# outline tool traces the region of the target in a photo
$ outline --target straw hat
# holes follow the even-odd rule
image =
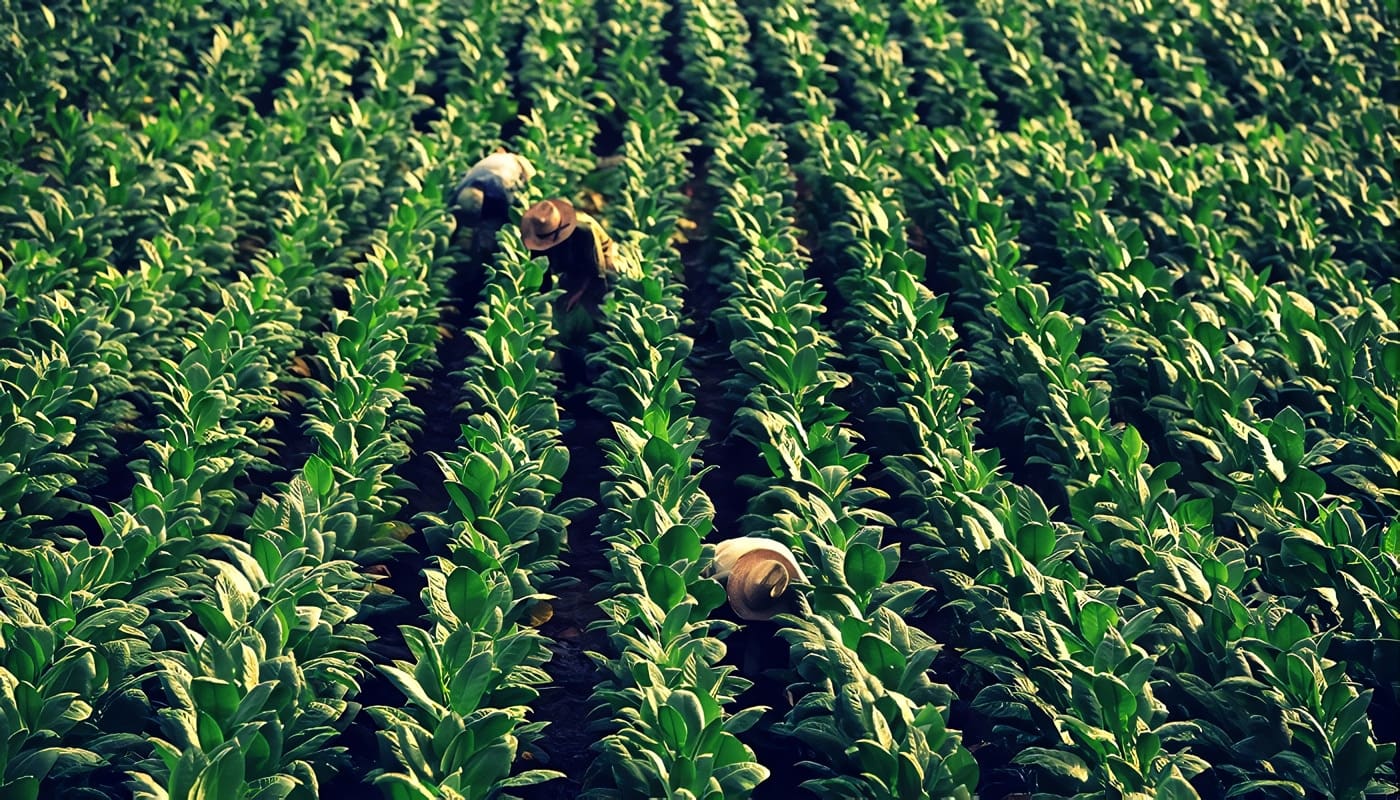
[[[521,234],[526,247],[533,251],[547,251],[567,239],[574,232],[576,225],[576,213],[572,205],[564,200],[553,199],[539,202],[526,211],[521,222]]]
[[[803,580],[801,571],[790,549],[780,543],[758,537],[740,537],[717,543],[715,551],[715,577],[724,580],[729,603],[739,617],[748,620],[767,620],[783,610],[785,595],[792,580]]]

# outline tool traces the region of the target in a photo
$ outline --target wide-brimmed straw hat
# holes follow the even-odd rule
[[[565,240],[575,231],[577,219],[575,210],[571,204],[564,200],[553,199],[541,201],[525,212],[520,225],[522,238],[526,247],[533,251],[547,251]]]
[[[757,537],[741,537],[716,544],[715,566],[716,577],[724,580],[729,603],[739,617],[748,620],[767,620],[784,610],[786,593],[791,582],[802,579],[802,573],[791,551],[781,543]]]

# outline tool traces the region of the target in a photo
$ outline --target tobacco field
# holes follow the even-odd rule
[[[258,800],[483,798],[1358,798],[1396,796],[1400,707],[1400,16],[1393,0],[472,0],[13,0],[0,9],[0,799]],[[487,258],[464,247],[448,196],[461,173],[500,146],[539,168],[521,203],[563,196],[596,216],[645,266],[608,298],[582,385],[565,379],[545,271],[507,224]],[[775,621],[739,621],[710,572],[715,543],[744,534],[791,546],[806,577]]]

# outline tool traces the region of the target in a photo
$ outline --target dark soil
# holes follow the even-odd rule
[[[559,573],[556,587],[551,589],[553,616],[538,629],[549,641],[553,657],[545,667],[552,680],[533,704],[533,720],[548,722],[535,752],[521,755],[533,763],[526,768],[547,768],[563,772],[566,777],[520,790],[519,795],[527,800],[565,800],[579,796],[587,769],[594,756],[590,746],[600,738],[589,726],[593,690],[604,678],[587,652],[605,652],[610,648],[602,631],[589,631],[587,626],[603,617],[599,607],[599,576],[609,569],[603,552],[607,546],[595,534],[601,508],[597,505],[577,515],[568,527],[566,565]],[[586,392],[578,391],[563,395],[561,416],[573,424],[562,436],[572,458],[561,489],[560,498],[585,497],[598,502],[603,453],[596,443],[613,432],[607,418],[588,405]]]
[[[128,423],[112,430],[112,446],[116,456],[107,460],[90,477],[91,485],[74,487],[60,495],[77,503],[71,510],[54,520],[51,526],[55,532],[73,529],[81,532],[91,545],[101,544],[104,534],[93,515],[84,504],[89,504],[105,513],[114,505],[121,503],[130,497],[135,484],[135,474],[130,465],[130,461],[144,456],[144,447],[149,438],[146,432],[154,423],[154,412],[149,412],[146,417],[151,422]]]
[[[717,540],[739,534],[739,520],[746,513],[747,496],[734,488],[736,478],[748,474],[761,474],[766,467],[753,445],[733,435],[733,418],[738,405],[727,396],[726,384],[740,370],[728,348],[729,343],[721,339],[712,322],[714,311],[723,304],[723,297],[706,267],[709,262],[707,242],[694,239],[681,247],[684,270],[687,277],[682,328],[693,340],[693,350],[687,361],[687,369],[695,384],[689,388],[696,403],[691,415],[708,419],[707,437],[699,453],[705,464],[716,467],[702,479],[702,489],[711,500],[715,509],[714,526]]]
[[[747,513],[748,493],[734,486],[739,476],[766,474],[767,468],[755,446],[735,435],[733,420],[738,403],[727,395],[725,384],[741,370],[712,321],[715,310],[724,303],[719,277],[708,269],[716,257],[706,236],[712,203],[704,184],[708,151],[691,152],[694,178],[686,193],[693,199],[686,215],[698,224],[689,241],[680,247],[685,281],[683,327],[695,344],[686,366],[695,383],[691,390],[696,402],[692,415],[708,419],[707,437],[700,453],[705,465],[714,467],[702,480],[702,488],[715,508],[713,541],[743,534],[740,519]],[[740,739],[753,750],[757,761],[770,770],[770,777],[755,788],[753,798],[788,798],[805,777],[797,764],[804,756],[791,740],[770,732],[771,725],[783,720],[791,706],[786,692],[790,648],[772,623],[746,623],[727,638],[724,663],[754,684],[734,700],[733,710],[765,705],[770,710]],[[727,606],[720,607],[714,616],[737,622]]]
[[[396,519],[415,528],[405,541],[413,550],[397,554],[390,562],[375,568],[388,573],[379,583],[390,590],[390,595],[371,595],[358,620],[371,626],[375,638],[369,645],[369,663],[382,665],[411,658],[399,626],[425,626],[426,609],[420,596],[426,585],[424,570],[432,553],[423,534],[424,522],[416,517],[422,512],[441,512],[450,505],[441,473],[429,453],[455,450],[462,420],[454,410],[462,392],[453,374],[464,367],[471,350],[470,340],[460,334],[468,323],[481,286],[482,265],[456,251],[456,268],[448,284],[449,301],[441,307],[439,323],[448,334],[439,342],[436,366],[421,378],[425,383],[409,392],[409,399],[422,414],[420,431],[411,443],[411,457],[398,469],[398,475],[411,483]],[[405,698],[376,667],[369,667],[361,679],[357,701],[363,707],[342,736],[340,743],[348,749],[349,763],[357,765],[381,763],[376,724],[363,709],[375,706],[403,707]],[[367,769],[357,767],[339,772],[321,785],[322,796],[360,797],[370,792],[363,782]]]
[[[520,769],[543,768],[561,771],[566,777],[516,791],[525,800],[564,800],[581,794],[586,773],[596,754],[591,748],[601,737],[590,694],[606,677],[586,654],[612,650],[603,633],[587,627],[601,618],[599,578],[607,574],[606,545],[595,534],[601,508],[596,506],[576,516],[569,526],[567,561],[551,591],[553,616],[539,628],[554,655],[545,668],[552,680],[533,704],[531,719],[549,723],[535,747],[521,754]],[[700,456],[714,467],[701,484],[714,506],[717,537],[737,535],[746,506],[747,494],[733,490],[737,476],[762,472],[766,467],[751,444],[730,435],[735,404],[726,396],[724,384],[738,369],[727,347],[709,322],[723,298],[708,270],[702,230],[691,243],[681,247],[686,280],[684,325],[696,346],[686,365],[695,383],[689,387],[696,401],[694,415],[709,420],[708,435]],[[743,737],[773,774],[756,790],[755,798],[776,797],[796,786],[802,779],[794,765],[797,758],[790,741],[762,731],[767,724],[781,720],[789,707],[783,673],[788,664],[788,647],[772,625],[750,625],[729,638],[726,662],[755,684],[738,698],[735,708],[763,705],[771,709],[759,726]],[[561,393],[561,417],[567,427],[563,437],[572,457],[560,498],[583,497],[598,501],[603,455],[596,442],[613,435],[610,422],[589,405],[584,391],[568,391]],[[700,174],[686,190],[693,200],[690,218],[704,205],[702,154],[694,154]],[[577,375],[566,374],[566,384],[577,383]]]

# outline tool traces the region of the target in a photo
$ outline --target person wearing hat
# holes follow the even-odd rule
[[[596,219],[562,199],[548,199],[534,205],[524,213],[520,227],[523,242],[534,255],[545,254],[549,259],[549,268],[543,288],[548,291],[556,279],[564,293],[561,306],[556,309],[555,326],[563,343],[583,343],[595,327],[603,300],[621,276],[640,278],[638,265],[621,254],[618,247]],[[582,354],[571,352],[575,365],[581,369]]]
[[[713,576],[724,583],[729,604],[739,618],[751,621],[769,620],[776,614],[791,610],[790,586],[794,581],[805,582],[805,578],[791,550],[780,542],[760,537],[746,536],[722,541],[715,545]]]
[[[526,211],[521,222],[522,239],[533,255],[546,254],[549,260],[550,273],[565,291],[565,308],[570,311],[581,304],[589,308],[596,308],[620,275],[633,273],[632,265],[620,257],[617,246],[598,221],[588,214],[578,211],[565,199],[549,199],[536,204]]]
[[[744,623],[726,637],[727,659],[747,678],[755,683],[755,690],[779,698],[783,697],[783,680],[773,678],[775,674],[789,664],[789,645],[776,634],[776,625],[770,621],[776,614],[795,611],[793,582],[806,582],[793,552],[779,541],[754,536],[743,536],[716,543],[710,575],[724,584],[729,607],[716,609],[715,618]]]

